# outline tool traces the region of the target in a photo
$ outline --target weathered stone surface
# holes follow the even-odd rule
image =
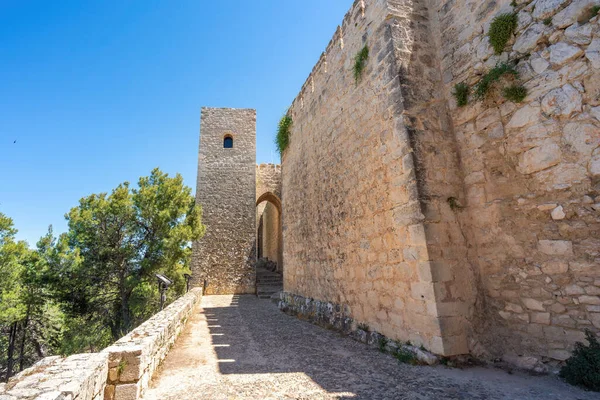
[[[567,118],[578,112],[582,112],[582,95],[574,88],[570,84],[566,84],[562,88],[558,88],[551,91],[542,99],[542,110],[546,115],[555,116],[559,118]]]
[[[576,46],[570,45],[564,42],[560,42],[556,44],[549,47],[550,54],[550,63],[556,66],[561,66],[579,57],[583,54],[583,50]]]
[[[587,59],[589,60],[593,68],[600,69],[600,38],[594,38],[586,50],[585,54]]]
[[[567,272],[569,267],[567,262],[563,261],[550,261],[544,264],[543,264],[541,268],[544,273],[550,275],[566,273]]]
[[[547,191],[568,189],[574,185],[582,183],[587,179],[587,170],[582,166],[575,164],[560,164],[552,168],[536,173],[535,177],[539,182],[542,189]]]
[[[572,255],[573,251],[572,246],[572,242],[563,240],[539,240],[538,245],[538,250],[543,253],[549,255]]]
[[[571,4],[554,16],[552,20],[552,24],[556,27],[563,28],[576,23],[578,19],[587,11],[588,11],[596,4],[596,0],[578,0],[571,3]]]
[[[592,152],[600,146],[600,128],[594,125],[585,123],[580,123],[576,122],[565,125],[564,130],[564,141],[570,147],[571,151],[576,152],[579,157],[583,160],[589,159],[592,154]]]
[[[0,399],[21,400],[39,399],[52,400],[74,399],[83,400],[96,400],[103,397],[108,369],[108,355],[100,353],[74,355],[65,358],[56,356],[43,359],[28,369],[11,378],[7,384],[0,386]]]
[[[528,105],[526,105],[515,112],[511,119],[507,125],[508,128],[519,128],[539,121],[540,117],[540,108]]]
[[[595,177],[596,177],[600,176],[600,149],[596,149],[594,152],[592,157],[589,163],[589,168],[588,166],[591,175]]]
[[[552,16],[565,4],[570,0],[537,0],[535,3],[535,7],[532,16],[538,20],[542,20]]]
[[[544,307],[542,302],[538,300],[530,298],[526,298],[522,299],[523,303],[528,309],[532,310],[541,311],[545,311],[545,307]]]
[[[538,57],[534,57],[536,58],[532,58],[531,63],[532,69],[538,74],[540,74],[546,70],[550,65],[548,61],[547,62],[544,58]]]
[[[571,26],[565,30],[565,37],[571,42],[580,45],[585,45],[590,43],[592,38],[592,24],[587,23],[581,26],[579,24],[575,24]]]
[[[562,206],[559,206],[552,210],[551,215],[553,220],[563,220],[566,216]]]
[[[545,30],[545,26],[539,23],[532,25],[523,32],[517,39],[512,49],[523,54],[529,53],[536,48],[539,41],[543,38]]]
[[[518,171],[523,174],[530,174],[550,167],[558,164],[561,159],[561,151],[559,146],[553,143],[552,143],[538,147],[536,147],[525,152],[520,155],[519,160]]]

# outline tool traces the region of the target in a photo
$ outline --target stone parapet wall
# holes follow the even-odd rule
[[[201,299],[202,288],[194,288],[115,343],[99,353],[80,354],[67,357],[47,357],[30,368],[11,378],[7,384],[0,385],[0,400],[133,400],[141,398],[155,371],[165,357]]]
[[[108,378],[104,400],[122,400],[137,399],[141,397],[146,389],[156,369],[165,357],[184,327],[186,322],[200,300],[202,295],[202,288],[194,288],[185,295],[176,300],[164,309],[102,352],[108,355]]]
[[[101,353],[92,353],[90,354],[78,354],[64,358],[59,356],[48,357],[41,360],[34,365],[11,378],[7,384],[0,384],[0,400],[100,400],[104,398],[104,393],[108,371],[108,355]]]

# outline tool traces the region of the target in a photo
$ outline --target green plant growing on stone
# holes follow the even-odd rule
[[[367,62],[369,55],[369,49],[367,45],[366,45],[356,54],[353,69],[353,73],[357,86],[362,76],[363,72],[366,67]]]
[[[290,115],[286,113],[281,119],[279,123],[275,142],[280,155],[285,151],[289,144],[290,138],[290,132],[293,121]]]
[[[518,18],[516,13],[504,13],[495,17],[492,22],[489,29],[488,36],[490,44],[493,48],[496,54],[501,54],[504,50],[508,42],[516,30],[518,23]]]
[[[447,201],[449,205],[452,210],[458,210],[463,208],[456,197],[449,197],[447,200]]]
[[[552,21],[552,18],[550,17],[547,18],[543,20],[544,25],[548,26],[551,25]]]
[[[517,103],[519,103],[523,101],[527,95],[527,90],[524,86],[520,85],[514,85],[504,88],[502,93],[505,98],[510,101]]]
[[[381,352],[385,353],[386,351],[386,346],[388,342],[388,340],[384,337],[380,337],[378,343],[378,347],[380,351]]]
[[[591,8],[591,12],[592,18],[600,13],[600,5],[596,5]]]
[[[357,327],[357,328],[366,332],[369,332],[369,326],[367,324],[363,323],[359,323]]]
[[[560,371],[560,376],[572,385],[582,386],[590,390],[596,391],[600,391],[600,343],[592,331],[586,329],[585,334],[589,344],[585,345],[579,342],[576,345],[571,357],[567,361]]]
[[[464,83],[459,83],[454,86],[454,90],[453,94],[456,100],[457,104],[458,107],[462,107],[467,105],[468,103],[468,97],[470,93],[470,89],[468,85],[463,82]]]
[[[513,7],[517,7],[517,5],[516,0],[511,0],[513,1],[509,4]]]
[[[479,100],[483,99],[487,94],[491,88],[493,83],[499,80],[502,76],[507,75],[511,75],[518,79],[518,73],[515,68],[511,64],[507,63],[500,63],[493,68],[485,75],[482,78],[475,87],[474,94],[475,98]]]
[[[117,368],[118,376],[122,376],[121,375],[124,371],[127,365],[127,364],[126,360],[121,360],[119,363]]]
[[[413,353],[401,347],[400,347],[394,355],[394,356],[398,361],[402,363],[414,365],[418,363]]]

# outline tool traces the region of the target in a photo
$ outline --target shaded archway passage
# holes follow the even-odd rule
[[[266,258],[276,263],[277,267],[276,271],[282,273],[283,271],[283,246],[282,223],[282,206],[281,201],[278,196],[271,192],[266,192],[259,196],[256,202],[257,212],[257,258]],[[260,206],[264,203],[264,208]]]

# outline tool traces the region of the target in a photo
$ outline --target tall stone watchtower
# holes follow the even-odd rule
[[[234,294],[255,293],[255,271],[254,267],[256,187],[255,175],[256,143],[256,110],[250,109],[202,108],[196,201],[203,209],[202,220],[206,227],[206,235],[193,244],[192,267],[192,283],[196,286],[202,286],[206,280],[206,294]]]

